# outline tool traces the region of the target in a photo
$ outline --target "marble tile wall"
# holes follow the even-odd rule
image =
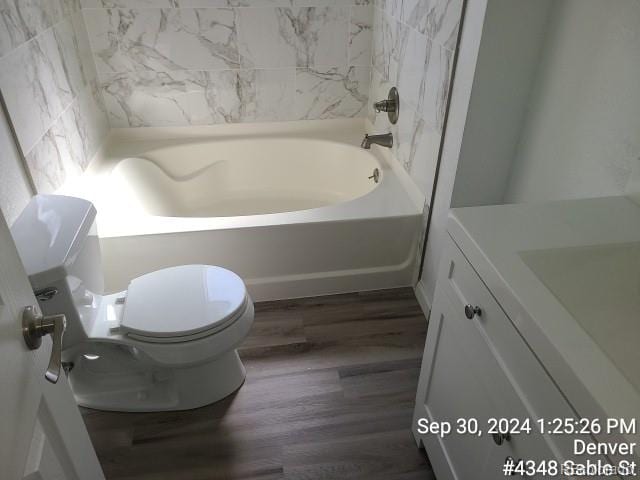
[[[373,68],[369,95],[371,99],[368,114],[377,134],[391,131],[394,135],[394,155],[409,174],[426,198],[423,213],[423,234],[426,233],[427,221],[444,123],[449,96],[454,54],[462,12],[463,0],[374,0],[374,11],[372,57]],[[388,91],[393,85],[398,88],[401,100],[399,122],[391,126],[385,114],[376,114],[371,106],[374,101],[387,98]],[[420,237],[418,257],[422,254],[425,239]]]
[[[81,11],[80,0],[0,0],[0,87],[30,175],[37,191],[41,193],[53,192],[70,176],[82,172],[108,133],[108,121],[98,86],[96,72]]]
[[[386,98],[390,86],[396,86],[399,90],[401,101],[400,119],[396,125],[390,125],[385,114],[377,114],[369,106],[369,116],[378,132],[393,131],[395,140],[394,153],[429,201],[434,181],[436,164],[448,100],[453,56],[456,45],[463,0],[375,0],[373,36],[373,68],[370,95],[372,101]]]
[[[111,126],[116,127],[161,126],[354,117],[366,116],[370,81],[373,11],[372,0],[80,0]]]

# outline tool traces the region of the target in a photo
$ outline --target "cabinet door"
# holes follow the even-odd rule
[[[539,461],[556,459],[560,461],[572,457],[572,440],[577,437],[592,442],[591,436],[558,435],[553,437],[538,432],[535,423],[538,419],[575,418],[575,413],[464,256],[454,243],[450,241],[440,269],[424,354],[414,416],[414,427],[421,416],[435,422],[451,422],[454,428],[459,419],[475,419],[483,432],[481,436],[453,433],[442,438],[429,434],[421,435],[414,429],[415,436],[426,448],[439,479],[494,479],[502,476],[501,467],[506,457]],[[487,430],[489,418],[501,419],[530,419],[532,429],[530,433],[513,434],[509,440],[497,445]],[[468,319],[464,307],[468,304],[479,307],[480,312]]]
[[[482,424],[495,410],[491,400],[493,395],[488,391],[491,387],[484,379],[482,373],[483,366],[478,357],[484,356],[478,351],[479,345],[471,339],[468,319],[453,308],[443,282],[439,282],[433,305],[420,378],[414,422],[414,428],[419,418],[426,418],[430,421],[450,422],[455,429],[459,418],[476,419]],[[479,479],[492,448],[492,438],[484,436],[450,434],[445,437],[428,434],[421,436],[415,433],[427,451],[438,480],[455,479]]]

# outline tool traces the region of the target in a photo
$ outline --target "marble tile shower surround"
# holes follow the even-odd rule
[[[30,174],[39,193],[50,192],[56,189],[68,176],[82,171],[108,134],[108,122],[97,82],[97,76],[81,11],[80,0],[0,0],[0,86]]]
[[[401,100],[399,123],[390,126],[386,115],[376,114],[369,106],[369,117],[377,133],[390,132],[394,134],[394,156],[402,165],[425,196],[422,233],[426,232],[430,199],[433,189],[446,109],[449,100],[450,84],[463,0],[375,0],[373,31],[372,60],[373,68],[369,95],[372,101],[385,98],[390,87],[395,85],[399,88]],[[420,247],[424,246],[423,237],[419,239]],[[420,248],[417,254],[419,259],[423,255]]]
[[[385,115],[377,115],[369,108],[370,119],[378,131],[392,131],[396,140],[394,147],[395,156],[409,173],[426,196],[430,197],[448,100],[453,59],[462,7],[462,0],[376,0],[374,11],[372,73],[370,96],[373,100],[385,98],[390,87],[395,85],[399,88],[401,99],[401,112],[399,124],[391,126]]]
[[[112,127],[182,125],[352,117],[366,115],[370,82],[373,8],[369,0],[81,0],[102,90]]]
[[[54,190],[69,174],[81,171],[107,134],[106,113],[112,126],[182,125],[253,121],[273,121],[364,116],[367,112],[368,96],[383,98],[391,84],[400,86],[403,101],[400,125],[390,127],[382,116],[375,117],[376,129],[392,129],[396,138],[395,154],[428,197],[430,191],[445,110],[452,57],[459,20],[460,0],[7,0],[0,1],[0,87],[8,101],[9,113],[39,192]]]

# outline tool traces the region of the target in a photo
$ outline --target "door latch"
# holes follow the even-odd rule
[[[49,364],[45,373],[45,379],[54,384],[58,381],[60,375],[62,364],[61,358],[63,334],[66,328],[66,318],[64,314],[44,316],[38,313],[34,306],[26,306],[23,312],[22,319],[22,326],[23,336],[26,344],[29,349],[34,350],[38,349],[42,343],[42,337],[48,334],[52,336],[53,344]]]

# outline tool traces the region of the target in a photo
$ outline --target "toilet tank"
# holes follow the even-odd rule
[[[95,223],[96,209],[90,202],[79,198],[55,195],[35,195],[12,226],[11,232],[42,311],[45,315],[64,313],[67,319],[67,327],[62,346],[66,348],[85,340],[95,321],[104,286],[99,241]]]

